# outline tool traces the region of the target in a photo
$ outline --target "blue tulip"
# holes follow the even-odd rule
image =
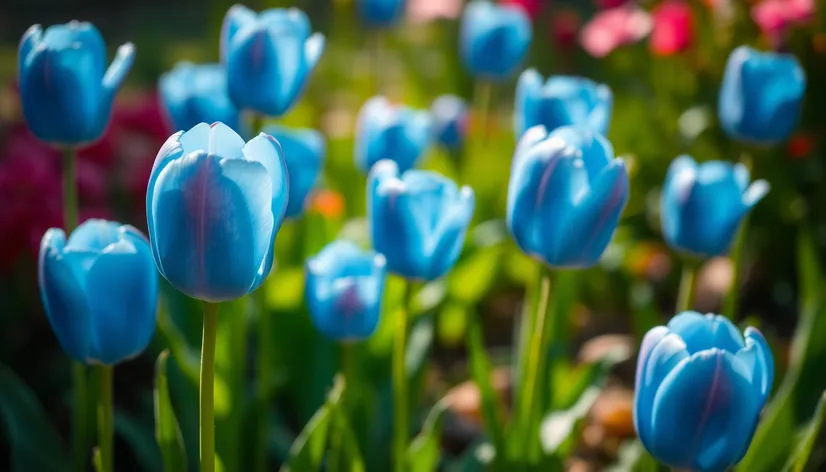
[[[475,202],[474,191],[465,185],[460,190],[454,182],[435,172],[411,170],[400,175],[398,165],[392,160],[381,160],[371,170],[368,179],[368,217],[373,247],[385,256],[389,271],[410,279],[433,280],[443,275],[453,266],[461,252],[469,224],[472,218]]]
[[[524,10],[515,5],[491,3],[487,1],[475,0],[466,5],[462,18],[460,37],[462,58],[466,67],[472,75],[493,80],[506,78],[512,75],[522,62],[529,48],[532,35],[532,28],[530,20]]]
[[[227,91],[227,76],[225,68],[220,64],[212,64],[196,65],[189,62],[179,62],[173,70],[162,75],[159,81],[159,90],[162,104],[175,130],[187,130],[202,122],[210,123],[219,121],[240,132],[240,124],[239,113],[234,104],[229,98]]]
[[[266,115],[281,116],[289,110],[302,94],[309,76],[317,64],[324,49],[325,39],[321,33],[311,34],[309,21],[304,12],[295,8],[265,10],[258,14],[241,5],[235,5],[226,13],[221,38],[221,55],[227,68],[229,96],[239,109],[255,111]]]
[[[73,21],[64,25],[49,26],[44,32],[40,25],[34,25],[25,32],[19,45],[18,62],[20,96],[24,116],[29,127],[37,138],[57,146],[74,147],[91,143],[99,139],[103,134],[109,121],[114,98],[133,63],[135,50],[131,42],[120,46],[111,65],[106,69],[106,46],[100,33],[92,24]]]
[[[733,165],[727,162],[711,161],[698,165],[690,156],[681,156],[673,161],[669,169],[661,196],[661,218],[662,230],[666,241],[671,247],[689,253],[706,257],[721,255],[728,251],[741,220],[769,190],[769,184],[762,179],[751,183],[748,169],[741,164]]]
[[[729,57],[720,91],[719,102],[719,118],[723,128],[729,136],[747,142],[762,144],[771,144],[786,139],[796,126],[800,114],[801,104],[806,88],[806,77],[803,69],[794,55],[769,52],[763,53],[742,45],[734,50]]]
[[[43,235],[39,257],[39,283],[42,300],[50,323],[64,351],[73,358],[83,363],[112,365],[137,356],[146,348],[154,333],[158,294],[158,279],[148,240],[134,227],[102,220],[89,220],[80,225],[66,240],[66,235],[61,229],[51,228]]]
[[[513,159],[508,190],[507,225],[519,247],[527,254],[553,267],[586,268],[596,264],[610,241],[628,198],[629,179],[623,159],[614,158],[612,145],[601,135],[592,131],[570,127],[559,128],[548,134],[544,127],[538,126],[528,130],[520,140]]]
[[[445,147],[452,150],[459,150],[463,145],[467,131],[468,119],[468,108],[463,99],[453,95],[443,95],[434,100],[431,106],[431,113],[433,124],[433,135],[438,142]]]
[[[637,367],[634,410],[635,428],[645,448],[658,460],[674,468],[701,472],[724,471],[739,462],[747,452],[762,409],[772,388],[774,373],[774,362],[770,348],[760,332],[749,326],[742,335],[730,321],[719,315],[703,315],[688,311],[675,316],[666,326],[658,326],[647,333],[641,344]]]
[[[282,222],[288,199],[288,174],[281,147],[275,139],[263,133],[246,143],[239,135],[222,123],[207,124],[201,123],[188,131],[175,133],[166,142],[157,155],[147,188],[147,219],[153,255],[159,271],[175,288],[191,297],[210,302],[219,302],[238,298],[254,290],[263,283],[272,268],[274,238]]]
[[[606,136],[611,116],[613,100],[612,91],[608,86],[596,83],[586,78],[563,76],[552,76],[544,84],[541,75],[533,68],[522,73],[518,82],[515,104],[515,122],[516,132],[519,136],[532,126],[543,125],[549,132],[564,126],[585,127]]]
[[[325,140],[322,134],[315,130],[309,129],[291,129],[278,126],[268,126],[264,132],[275,138],[282,147],[288,171],[290,185],[288,203],[285,216],[289,218],[297,216],[303,213],[306,201],[321,173],[323,166],[326,148]]]
[[[362,340],[372,335],[378,324],[386,277],[385,257],[373,251],[365,251],[349,241],[340,240],[327,245],[318,255],[306,261],[306,297],[312,319],[317,329],[325,335],[339,341]]]
[[[359,14],[363,22],[368,25],[382,27],[391,26],[399,21],[404,13],[406,0],[357,0],[357,5]]]
[[[431,121],[429,113],[424,110],[415,110],[407,107],[393,105],[385,97],[372,97],[365,103],[359,113],[356,133],[354,154],[356,163],[362,170],[367,171],[378,161],[388,159],[394,160],[402,172],[414,167],[419,159],[424,155],[430,143],[431,133]]]

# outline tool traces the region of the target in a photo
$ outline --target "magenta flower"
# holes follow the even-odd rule
[[[693,25],[691,7],[684,0],[670,0],[654,9],[653,14],[653,28],[650,41],[652,51],[656,54],[662,56],[669,56],[686,50],[691,44],[693,36]]]
[[[785,32],[791,27],[807,23],[812,19],[815,13],[815,0],[764,0],[752,7],[752,17],[762,32],[774,43],[778,43],[782,38]]]
[[[584,27],[580,36],[580,42],[583,48],[591,55],[598,58],[605,57],[618,47],[635,43],[643,39],[652,31],[652,20],[649,13],[635,5],[630,4],[614,8],[604,10],[596,14]]]

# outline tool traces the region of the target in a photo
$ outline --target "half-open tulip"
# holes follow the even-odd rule
[[[500,4],[479,0],[474,0],[466,6],[462,17],[460,39],[461,54],[466,68],[473,76],[491,80],[500,80],[511,76],[522,62],[530,45],[532,34],[532,26],[527,13],[519,6],[508,4]]]
[[[309,76],[317,64],[324,49],[325,39],[321,33],[311,34],[309,20],[304,12],[295,8],[265,10],[258,14],[242,5],[235,5],[229,9],[224,20],[221,38],[221,49],[222,59],[227,68],[227,79],[229,95],[238,109],[255,111],[266,115],[281,116],[290,109],[302,94]]]
[[[806,88],[806,76],[797,58],[793,55],[770,52],[760,52],[746,46],[741,46],[734,50],[729,57],[719,95],[718,111],[719,119],[723,128],[731,137],[748,142],[772,144],[786,139],[795,128],[800,114],[801,104]]]
[[[613,97],[611,90],[608,86],[596,83],[586,78],[565,76],[553,76],[544,81],[541,75],[534,69],[528,69],[520,76],[517,87],[514,118],[517,136],[534,126],[541,125],[549,131],[568,125],[587,128],[603,135],[607,133],[612,111]]]
[[[270,135],[278,141],[282,148],[289,175],[289,197],[285,216],[289,218],[297,216],[303,213],[307,199],[314,187],[323,169],[326,147],[324,136],[318,131],[311,129],[295,129],[272,125],[265,128],[264,132]]]
[[[196,65],[189,62],[182,62],[177,64],[173,70],[162,75],[159,80],[159,90],[162,105],[174,130],[187,130],[202,122],[209,123],[219,121],[240,132],[239,112],[228,96],[226,70],[221,64],[212,64]]]
[[[272,267],[274,238],[282,222],[288,199],[288,174],[281,147],[275,139],[263,133],[246,143],[237,133],[222,123],[207,124],[201,123],[188,131],[176,133],[168,139],[157,155],[147,188],[147,219],[153,255],[159,271],[175,288],[192,297],[210,302],[219,302],[238,298],[254,290],[266,279]]]
[[[378,324],[386,276],[385,257],[373,251],[363,250],[350,241],[338,240],[328,245],[317,255],[306,262],[306,281],[305,290],[311,316],[317,329],[330,338],[340,341],[349,341],[362,340],[372,335]]]
[[[675,249],[704,257],[721,255],[728,251],[741,220],[769,191],[769,184],[762,179],[751,183],[748,169],[741,164],[734,165],[728,162],[714,161],[698,164],[689,156],[680,156],[670,165],[661,196],[661,217],[662,229],[666,242]]]
[[[86,220],[67,238],[62,229],[50,228],[42,238],[39,259],[39,281],[41,296],[49,321],[64,351],[76,360],[89,364],[112,365],[134,357],[144,351],[155,331],[158,290],[158,277],[148,241],[138,230],[130,226],[103,220]]]
[[[525,253],[542,261],[552,267],[586,268],[596,264],[610,241],[628,198],[629,179],[623,159],[614,158],[612,145],[601,135],[592,131],[570,127],[564,127],[548,133],[544,127],[538,126],[528,130],[520,140],[513,159],[508,190],[507,225],[517,244]]]
[[[384,97],[378,96],[370,99],[362,107],[359,113],[356,132],[354,153],[356,164],[366,172],[378,161],[388,159],[395,161],[402,172],[413,168],[426,151],[431,141],[431,118],[427,110],[415,110],[405,106],[392,104]]]
[[[467,132],[469,115],[467,104],[459,97],[452,95],[442,95],[433,101],[431,108],[431,112],[433,127],[433,135],[438,143],[449,149],[456,150],[460,149],[463,145]]]
[[[368,180],[368,217],[372,242],[375,249],[386,257],[388,270],[409,279],[433,280],[443,275],[453,266],[461,252],[468,227],[474,211],[475,199],[473,190],[466,186],[459,188],[454,182],[435,172],[412,170],[400,174],[398,165],[392,160],[382,160],[372,167]]]
[[[102,136],[108,124],[114,98],[133,63],[135,50],[131,42],[120,46],[110,66],[106,69],[106,46],[100,33],[95,26],[89,23],[73,21],[64,25],[54,25],[43,31],[40,25],[34,25],[25,32],[20,42],[18,56],[19,85],[22,110],[27,123],[33,134],[42,140],[57,146],[75,147],[96,141]]]
[[[677,315],[667,325],[653,328],[645,336],[640,347],[636,377],[634,412],[635,427],[644,446],[656,459],[677,469],[706,472],[727,470],[741,460],[748,450],[762,410],[771,391],[774,375],[774,362],[770,348],[760,332],[749,326],[743,334],[725,317],[688,311]]]

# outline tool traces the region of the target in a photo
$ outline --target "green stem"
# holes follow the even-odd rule
[[[98,402],[98,443],[100,454],[102,468],[102,472],[113,472],[114,457],[113,444],[114,415],[113,412],[113,366],[102,365],[98,367],[99,373],[99,384],[100,386]]]
[[[87,368],[82,362],[72,361],[72,379],[74,386],[74,410],[72,442],[73,470],[77,472],[86,471],[88,460],[89,439],[87,418],[89,414],[88,406],[88,375]],[[76,149],[67,147],[63,152],[62,160],[63,168],[63,204],[64,229],[68,237],[78,224],[78,208],[76,182]]]
[[[392,367],[392,376],[394,395],[394,425],[395,429],[394,438],[394,472],[404,472],[406,451],[408,443],[409,429],[408,406],[409,400],[406,368],[405,364],[408,321],[410,307],[412,296],[412,285],[411,281],[405,281],[405,294],[402,308],[398,314],[393,350]]]
[[[215,434],[214,411],[214,369],[216,336],[219,304],[205,302],[204,309],[203,332],[201,354],[200,387],[200,463],[201,467],[200,472],[215,472]]]
[[[266,472],[268,463],[267,444],[269,420],[269,414],[268,402],[270,377],[269,379],[270,367],[270,315],[267,311],[264,287],[262,286],[252,294],[258,316],[258,372],[257,393],[260,409],[258,416],[258,446],[255,461],[255,470],[259,472]]]
[[[724,302],[723,315],[732,320],[736,319],[739,306],[739,290],[741,281],[741,277],[744,248],[747,236],[748,226],[748,217],[745,217],[741,224],[735,240],[734,246],[731,253],[732,274],[731,283],[729,290],[725,297]]]
[[[696,272],[696,265],[690,262],[685,262],[683,267],[676,308],[676,313],[678,314],[684,311],[690,310],[692,298],[693,298]]]
[[[370,64],[368,69],[371,78],[370,85],[370,91],[373,96],[381,94],[384,87],[383,80],[383,71],[381,66],[382,46],[382,35],[383,33],[381,29],[377,29],[371,32],[369,40],[370,46],[369,60]]]
[[[530,334],[525,378],[521,380],[524,387],[524,403],[520,412],[521,416],[518,420],[523,429],[524,447],[531,451],[533,442],[538,441],[538,432],[533,430],[532,425],[534,423],[531,417],[534,413],[536,397],[539,390],[538,379],[546,360],[547,355],[547,337],[545,333],[550,311],[551,285],[550,271],[543,267],[540,271],[540,289],[534,325]]]
[[[476,143],[475,151],[469,154],[465,152],[464,159],[459,164],[460,174],[460,178],[466,181],[468,169],[474,167],[471,161],[478,162],[483,156],[488,154],[487,150],[489,139],[490,111],[493,86],[491,82],[482,80],[478,80],[475,85],[473,103],[475,114],[474,118],[476,121],[475,131],[479,134],[473,137]]]

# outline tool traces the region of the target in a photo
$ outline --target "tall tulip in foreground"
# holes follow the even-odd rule
[[[607,134],[613,106],[613,94],[608,86],[596,83],[586,78],[563,76],[552,76],[545,81],[535,69],[529,69],[522,73],[518,81],[515,104],[515,115],[514,119],[517,136],[521,136],[526,131],[534,126],[543,125],[549,132],[564,126],[584,127],[603,135]]]
[[[719,95],[718,112],[720,123],[729,136],[742,141],[760,144],[773,144],[786,139],[794,129],[799,117],[806,88],[806,78],[804,70],[794,55],[769,52],[760,52],[746,46],[741,46],[734,50],[729,57]]]
[[[541,125],[528,130],[520,140],[513,159],[508,190],[507,225],[516,242],[523,252],[551,268],[589,268],[597,263],[615,231],[629,194],[629,180],[624,161],[614,157],[612,145],[598,133],[579,128],[561,127],[550,133]],[[548,352],[558,353],[564,336],[562,330],[565,313],[550,305],[551,275],[546,267],[541,267],[539,305],[536,311],[523,318],[523,332],[531,335],[521,354],[520,376],[524,375],[524,387],[517,397],[515,415],[516,433],[524,437],[518,454],[533,460],[539,452],[537,418],[544,415],[546,401],[542,393],[548,377]],[[546,334],[545,323],[551,323],[554,340]]]
[[[687,311],[677,315],[665,326],[658,326],[647,333],[640,348],[635,385],[634,422],[639,437],[646,449],[658,460],[677,469],[705,472],[724,471],[738,463],[747,452],[764,406],[771,390],[774,376],[774,362],[770,348],[760,332],[750,326],[743,334],[727,319],[721,316]]]
[[[378,96],[370,99],[363,105],[359,113],[356,132],[354,157],[357,165],[366,173],[379,161],[385,159],[393,160],[402,172],[413,168],[426,151],[431,141],[431,119],[428,112],[390,103],[385,97]]]
[[[18,54],[18,80],[21,106],[26,123],[37,138],[63,150],[63,212],[65,232],[71,233],[78,224],[78,211],[76,181],[76,148],[96,142],[103,134],[108,124],[115,96],[133,64],[135,51],[131,42],[120,46],[110,66],[106,68],[106,45],[99,31],[90,23],[73,21],[63,25],[50,26],[44,31],[40,25],[34,25],[25,32],[20,40]],[[75,362],[72,367],[74,398],[74,408],[72,444],[73,465],[76,471],[85,468],[88,462],[87,405],[87,373],[84,364]]]
[[[367,210],[373,247],[386,258],[387,270],[408,279],[407,298],[411,293],[410,280],[432,280],[442,276],[453,266],[460,254],[475,206],[474,192],[470,187],[459,188],[454,182],[434,172],[413,170],[400,174],[399,166],[391,160],[382,160],[373,166],[369,175],[367,187],[368,206]],[[407,412],[408,400],[405,364],[408,306],[398,316],[393,356],[394,416],[395,426],[393,455],[397,471],[404,470],[409,430]]]
[[[264,282],[273,265],[274,239],[283,219],[288,199],[287,169],[280,145],[270,136],[263,133],[246,143],[238,134],[222,123],[207,124],[202,123],[185,132],[181,131],[170,137],[158,153],[147,189],[147,219],[153,255],[159,272],[177,289],[189,296],[205,301],[201,370],[201,471],[214,472],[213,381],[218,302],[236,299],[254,290]]]
[[[227,78],[226,69],[220,64],[209,64],[197,65],[187,62],[180,62],[173,70],[162,75],[159,80],[158,87],[163,106],[174,130],[189,129],[203,122],[210,123],[219,121],[240,132],[239,112],[227,94]]]
[[[98,366],[100,382],[98,436],[103,472],[113,471],[113,453],[112,366],[139,355],[146,347],[154,334],[158,293],[158,278],[147,239],[136,228],[102,220],[88,220],[73,231],[67,240],[65,231],[55,228],[49,229],[43,237],[40,250],[38,274],[41,297],[50,323],[64,351],[81,363]]]
[[[228,73],[227,83],[230,97],[240,110],[251,110],[264,115],[281,116],[291,108],[303,92],[308,79],[317,64],[324,49],[325,39],[321,33],[311,34],[309,20],[304,12],[296,8],[267,10],[257,13],[241,5],[235,5],[226,13],[221,36],[221,54]]]

